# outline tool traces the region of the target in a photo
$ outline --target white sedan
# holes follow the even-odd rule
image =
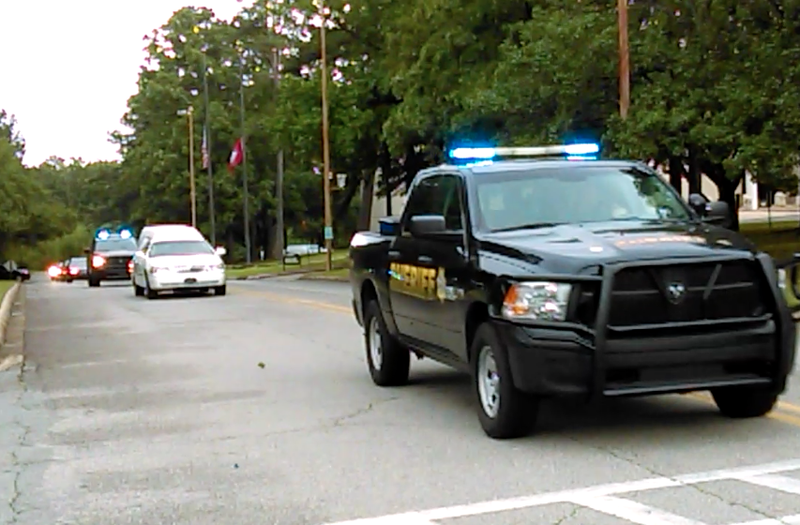
[[[214,249],[204,240],[165,240],[161,241],[156,240],[134,255],[133,284],[136,296],[145,296],[151,299],[166,291],[194,290],[203,291],[213,290],[216,295],[226,295],[226,274],[224,260],[225,248]]]

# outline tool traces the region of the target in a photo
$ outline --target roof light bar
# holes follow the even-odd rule
[[[461,160],[490,160],[499,157],[522,157],[565,156],[575,157],[598,154],[600,149],[598,144],[588,143],[576,144],[557,145],[533,147],[501,147],[493,148],[489,147],[473,148],[462,147],[451,150],[449,156],[454,159]]]

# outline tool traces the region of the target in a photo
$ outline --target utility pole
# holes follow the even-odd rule
[[[214,195],[213,174],[211,154],[211,142],[209,124],[209,100],[207,76],[207,67],[205,51],[204,49],[203,58],[203,76],[204,94],[205,116],[205,142],[206,152],[208,159],[207,166],[208,178],[209,208],[211,237],[211,245],[216,246],[215,208],[214,201]]]
[[[619,104],[620,116],[623,120],[627,118],[628,111],[630,104],[630,73],[628,27],[628,0],[618,0],[618,22],[619,44]]]
[[[193,227],[196,227],[197,220],[196,207],[196,188],[195,179],[194,156],[194,130],[193,107],[190,105],[187,112],[188,113],[189,129],[189,156],[190,178],[191,219],[191,223]]]
[[[284,207],[284,199],[283,195],[284,185],[284,152],[282,147],[280,147],[277,154],[276,194],[277,207],[276,214],[276,221],[277,243],[275,250],[280,258],[282,257],[285,247]],[[280,82],[281,54],[276,46],[273,50],[273,71],[275,90],[276,108],[277,105]]]
[[[326,28],[326,16],[324,2],[320,1],[320,6],[322,22],[320,28],[321,52],[321,76],[322,123],[323,157],[324,225],[324,231],[326,254],[326,270],[330,271],[332,267],[332,244],[333,235],[331,209],[330,166],[329,135],[327,88],[327,75]]]
[[[240,110],[241,132],[242,156],[243,178],[243,208],[244,236],[246,252],[246,263],[251,264],[251,247],[249,217],[249,196],[248,183],[247,160],[246,134],[244,100],[244,83],[243,52],[240,48],[240,59],[239,63],[240,69]]]

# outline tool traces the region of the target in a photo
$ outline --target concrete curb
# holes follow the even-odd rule
[[[349,276],[332,276],[316,275],[310,274],[312,275],[304,275],[298,278],[300,280],[315,281],[342,282],[349,282]]]
[[[18,280],[12,288],[5,294],[0,303],[0,347],[2,347],[5,342],[6,332],[11,316],[12,310],[22,284],[22,282]]]

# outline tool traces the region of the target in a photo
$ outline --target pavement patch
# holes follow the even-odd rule
[[[621,519],[623,523],[633,523],[641,525],[707,525],[700,521],[650,506],[622,496],[658,489],[679,488],[717,481],[737,481],[747,483],[754,487],[765,487],[784,494],[800,495],[800,480],[781,474],[800,470],[800,458],[774,463],[688,474],[674,477],[658,477],[534,495],[389,515],[379,517],[333,522],[326,525],[447,525],[446,520],[568,503]],[[792,514],[785,516],[766,516],[755,521],[733,523],[761,525],[800,523],[800,515]]]

